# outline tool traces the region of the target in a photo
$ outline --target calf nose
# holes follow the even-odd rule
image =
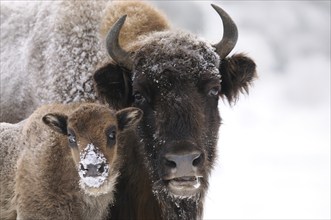
[[[88,164],[87,163],[86,168],[81,164],[81,170],[84,170],[85,172],[84,177],[96,177],[100,176],[104,173],[105,169],[103,168],[105,168],[105,164],[103,163],[99,164]]]
[[[174,154],[168,153],[164,155],[165,163],[165,167],[173,176],[178,177],[192,176],[196,176],[197,170],[200,165],[201,167],[202,161],[202,155],[199,151],[194,151],[189,153],[183,154]]]

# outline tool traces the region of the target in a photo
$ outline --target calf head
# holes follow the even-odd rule
[[[98,70],[94,76],[97,90],[101,99],[118,108],[133,106],[140,108],[145,113],[139,125],[137,131],[143,145],[141,151],[146,159],[146,165],[152,181],[155,194],[163,193],[178,198],[192,198],[202,195],[208,184],[208,177],[215,160],[218,131],[221,121],[218,110],[218,103],[219,97],[223,97],[231,103],[235,102],[241,90],[248,92],[249,86],[255,76],[255,65],[253,61],[244,55],[236,55],[226,58],[235,45],[237,38],[237,30],[236,26],[229,16],[218,6],[213,5],[223,21],[224,33],[222,40],[217,45],[211,45],[190,34],[178,31],[166,31],[153,33],[136,43],[140,45],[136,51],[129,53],[123,50],[118,43],[119,32],[125,20],[125,15],[117,21],[109,32],[107,39],[108,52],[117,64],[109,64]]]
[[[73,160],[77,168],[80,179],[80,186],[87,194],[94,195],[98,195],[108,193],[112,191],[119,173],[121,158],[118,148],[121,147],[119,143],[119,138],[125,130],[134,126],[142,118],[142,111],[136,108],[127,108],[115,113],[108,108],[100,105],[92,104],[83,104],[70,115],[59,113],[51,113],[47,114],[42,118],[43,122],[55,131],[63,135],[63,137],[68,136],[65,142],[71,150]]]

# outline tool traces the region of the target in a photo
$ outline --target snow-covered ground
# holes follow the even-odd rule
[[[232,107],[221,101],[219,107],[224,123],[221,127],[218,148],[219,155],[217,164],[211,178],[209,192],[206,199],[204,219],[330,219],[330,1],[314,1],[189,1],[153,2],[165,10],[177,27],[183,27],[192,31],[212,42],[218,42],[222,33],[221,22],[214,10],[210,7],[210,3],[216,3],[225,9],[237,23],[239,30],[239,40],[234,52],[245,52],[257,62],[259,78],[248,96],[242,96],[238,103]]]

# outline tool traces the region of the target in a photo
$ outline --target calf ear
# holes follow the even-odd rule
[[[117,112],[116,114],[118,125],[119,130],[124,130],[132,127],[138,123],[141,119],[143,115],[143,111],[137,108],[131,107],[130,108],[126,108]]]
[[[107,64],[107,65],[97,70],[94,74],[95,87],[100,101],[105,104],[106,102],[113,108],[118,110],[127,107],[131,105],[133,99],[131,95],[132,93],[132,84],[129,75],[130,73],[119,66],[111,64]]]
[[[49,114],[45,114],[47,115],[43,116],[42,121],[52,129],[55,131],[65,135],[69,134],[67,132],[67,121],[68,117],[65,115],[57,113],[51,113]]]
[[[220,73],[222,76],[221,91],[220,95],[224,98],[225,96],[230,103],[235,103],[239,97],[239,93],[249,93],[249,88],[256,77],[256,66],[253,60],[242,54],[238,54],[231,57],[222,60],[220,68]]]

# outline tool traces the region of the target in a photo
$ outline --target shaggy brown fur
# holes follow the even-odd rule
[[[14,190],[15,180],[16,166],[16,162],[23,148],[21,144],[19,144],[22,131],[22,126],[23,122],[16,124],[0,123],[0,190],[1,194],[0,199],[0,219],[16,219],[16,212],[14,202]]]
[[[141,111],[134,108],[124,109],[116,113],[108,108],[97,104],[73,104],[71,105],[48,105],[37,110],[26,121],[22,130],[14,134],[22,139],[18,142],[6,141],[6,145],[0,147],[15,148],[20,145],[24,148],[17,162],[17,172],[12,168],[12,175],[16,172],[14,194],[15,199],[12,207],[2,207],[5,209],[17,211],[17,219],[103,219],[107,216],[109,204],[113,202],[113,193],[116,181],[122,161],[122,157],[118,148],[122,148],[123,139],[126,131],[136,124],[141,119]],[[97,187],[86,184],[78,172],[87,172],[87,167],[82,167],[82,157],[88,146],[95,146],[95,151],[104,156],[106,163],[109,168],[109,173],[102,184]],[[16,164],[16,160],[7,155],[2,155],[7,163]],[[1,185],[11,185],[13,181],[4,184],[2,179]],[[0,194],[2,198],[9,195]],[[4,219],[10,219],[8,214]],[[11,217],[15,216],[13,211]],[[1,133],[1,138],[5,137]]]
[[[162,31],[170,28],[170,26],[164,15],[159,11],[148,4],[141,1],[113,1],[105,11],[105,16],[102,21],[100,31],[101,35],[105,37],[108,32],[110,28],[119,18],[125,14],[127,14],[128,18],[120,34],[119,42],[124,48],[129,49],[128,47],[132,42],[136,42],[139,38],[139,36],[149,33],[157,31]],[[134,50],[131,47],[130,50]]]
[[[237,54],[229,58],[224,59],[221,64],[220,71],[222,75],[222,79],[221,96],[229,101],[230,104],[238,100],[240,93],[249,93],[249,88],[254,80],[257,76],[255,71],[256,67],[255,63],[251,59],[246,56],[242,54]]]

